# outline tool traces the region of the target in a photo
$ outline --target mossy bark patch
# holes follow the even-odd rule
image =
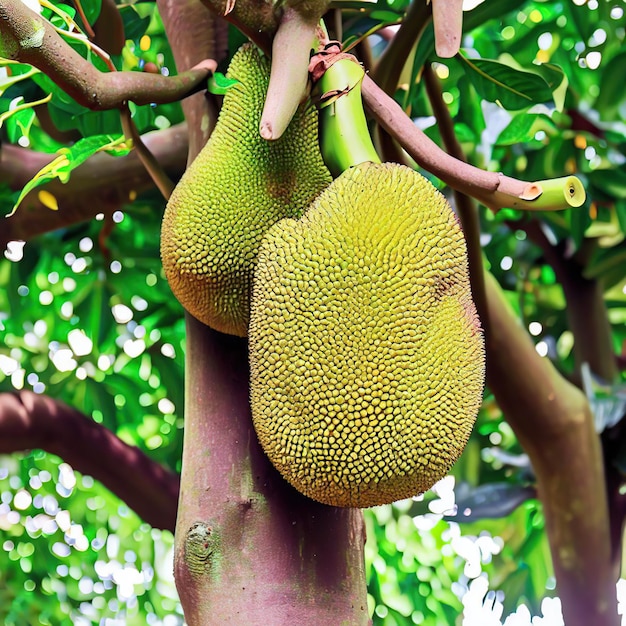
[[[197,578],[208,575],[216,577],[219,571],[220,559],[220,539],[218,530],[214,527],[203,522],[196,522],[189,529],[185,538],[184,550],[185,560],[189,571],[193,578]]]

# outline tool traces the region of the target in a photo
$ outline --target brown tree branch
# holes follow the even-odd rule
[[[100,14],[93,25],[94,35],[94,43],[111,55],[120,55],[125,44],[125,37],[123,21],[115,0],[102,0]]]
[[[560,375],[549,360],[539,356],[530,338],[519,324],[508,304],[500,287],[491,274],[486,274],[486,288],[490,327],[486,339],[487,361],[487,383],[523,448],[530,456],[537,478],[538,493],[542,502],[557,582],[557,590],[562,602],[565,623],[569,626],[587,626],[591,624],[618,626],[615,583],[618,573],[612,566],[607,497],[601,446],[594,428],[594,422],[590,407],[583,393]]]
[[[182,4],[179,0],[156,0],[163,21],[168,39],[177,67],[189,67],[195,65],[205,58],[215,58],[218,62],[225,58],[228,50],[228,23],[219,18],[200,0],[188,0]],[[182,108],[189,128],[194,129],[190,134],[188,159],[189,163],[196,157],[210,136],[218,117],[218,107],[213,95],[195,94],[182,101]]]
[[[0,394],[0,455],[38,448],[59,456],[76,470],[95,478],[120,498],[144,520],[154,527],[174,531],[179,485],[179,477],[152,460],[140,450],[125,443],[109,430],[93,421],[82,413],[52,398],[27,391]]]
[[[420,38],[432,15],[430,3],[416,1],[411,4],[398,30],[385,49],[370,75],[376,84],[384,91],[391,96],[395,93],[403,69],[407,59],[414,45]]]
[[[201,88],[208,75],[216,69],[215,61],[207,60],[187,71],[171,77],[141,72],[101,72],[66,43],[50,23],[31,10],[20,0],[0,0],[0,57],[32,65],[42,71],[79,103],[93,110],[101,110],[117,108],[127,101],[132,101],[139,105],[153,103],[165,103],[179,100]]]
[[[364,525],[361,511],[323,505],[301,495],[284,480],[271,464],[261,448],[252,424],[248,396],[247,344],[243,339],[217,333],[187,315],[185,427],[180,501],[176,531],[175,556],[175,578],[189,626],[232,623],[255,626],[292,624],[365,626],[368,621],[363,553]]]
[[[92,218],[99,213],[109,215],[130,201],[131,194],[144,192],[154,184],[134,151],[123,157],[115,157],[102,153],[96,154],[74,170],[68,183],[64,184],[57,180],[52,181],[28,194],[18,210],[13,216],[3,221],[0,231],[0,249],[4,249],[10,240],[29,240],[38,235]],[[182,175],[185,167],[188,145],[186,124],[179,124],[168,129],[149,133],[143,136],[144,142],[170,176],[176,180]],[[11,145],[4,144],[0,149],[0,183],[8,184],[12,189],[19,190],[43,167],[54,158],[54,154],[41,153]],[[51,211],[38,200],[38,192],[43,189],[54,195],[58,203],[59,211]]]
[[[326,507],[301,496],[280,477],[260,448],[252,425],[248,397],[247,347],[244,340],[219,334],[187,316],[185,428],[181,488],[175,543],[175,578],[188,624],[197,626],[215,623],[268,624],[364,624],[368,622],[363,552],[364,534],[363,518],[359,511]],[[159,5],[175,58],[194,58],[196,41],[185,35],[195,22],[204,18],[197,1],[182,3],[172,0],[161,0]],[[191,132],[190,161],[205,142],[210,115],[203,100],[185,101]],[[252,3],[244,1],[235,3],[235,11],[241,11]]]
[[[472,295],[485,333],[489,333],[489,322],[486,298],[482,252],[480,241],[480,222],[477,208],[472,198],[458,190],[454,190],[455,203],[465,236],[468,254],[468,263],[471,282]],[[423,75],[427,93],[432,107],[445,148],[450,155],[462,162],[467,162],[464,152],[454,132],[454,125],[448,109],[443,100],[440,85],[432,68],[428,63],[424,68]]]
[[[480,302],[476,308],[486,307],[487,382],[506,418],[531,460],[537,477],[538,493],[543,505],[551,551],[566,623],[573,626],[596,623],[611,624],[617,621],[614,583],[617,573],[612,570],[609,514],[601,446],[594,428],[594,420],[587,400],[577,388],[565,381],[548,360],[539,357],[530,339],[512,314],[495,279],[490,274],[479,283]],[[442,99],[439,84],[429,65],[424,72],[425,85],[438,123],[439,130],[449,153],[463,161],[465,157],[454,132],[452,119]],[[468,243],[471,268],[482,267],[477,209],[470,198],[456,192],[458,207]],[[587,583],[589,571],[597,578],[592,586]],[[579,547],[589,542],[589,533],[594,533],[593,546]],[[471,272],[473,291],[477,285],[476,276]]]

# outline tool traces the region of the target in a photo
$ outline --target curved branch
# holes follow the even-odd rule
[[[362,82],[362,91],[364,102],[379,123],[407,152],[419,165],[435,175],[451,187],[475,198],[493,210],[509,207],[524,210],[552,210],[556,208],[556,204],[545,205],[541,200],[544,190],[542,184],[522,181],[499,173],[485,171],[463,162],[444,152],[418,128],[404,112],[398,103],[384,92],[370,77],[366,76]],[[555,187],[561,188],[550,181],[544,181],[546,194],[552,201]],[[576,203],[580,201],[580,188],[572,189]],[[568,204],[561,196],[559,208],[567,208]]]
[[[140,450],[125,443],[113,433],[95,422],[79,411],[49,397],[26,391],[0,394],[0,453],[4,454],[38,448],[57,455],[81,473],[94,477],[121,499],[143,519],[154,527],[174,531],[175,525],[179,486],[179,477],[152,460]]]
[[[131,192],[142,193],[153,186],[152,180],[134,151],[123,157],[115,157],[99,152],[74,170],[68,183],[64,184],[56,180],[34,190],[26,196],[19,210],[10,218],[3,221],[0,231],[0,249],[4,249],[10,240],[27,240],[47,232],[89,219],[100,213],[109,215],[130,201]],[[144,134],[143,141],[168,174],[176,180],[181,176],[185,168],[188,144],[186,124],[179,124],[168,129]],[[54,154],[41,153],[6,144],[0,148],[0,183],[8,184],[13,190],[21,189],[37,172],[54,158]],[[58,203],[59,211],[51,211],[38,200],[38,193],[43,189],[54,195]]]
[[[117,108],[127,101],[132,101],[139,105],[153,103],[166,103],[179,100],[201,88],[208,75],[217,69],[215,61],[206,60],[189,70],[172,77],[140,72],[123,72],[107,73],[101,72],[66,43],[50,23],[31,10],[20,0],[0,0],[0,56],[36,67],[42,71],[62,89],[81,104],[93,110],[101,110]]]

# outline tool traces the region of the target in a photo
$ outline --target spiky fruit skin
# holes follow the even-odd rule
[[[365,507],[388,503],[424,492],[447,473],[464,448],[481,404],[484,379],[484,348],[480,326],[470,292],[465,243],[458,221],[442,195],[418,173],[401,165],[365,163],[345,171],[319,197],[300,220],[284,219],[270,229],[261,246],[254,282],[250,328],[251,402],[255,430],[267,455],[288,482],[309,497],[332,506]]]
[[[174,294],[187,311],[203,323],[225,333],[246,337],[249,317],[249,300],[253,268],[261,239],[271,225],[284,217],[297,217],[332,180],[322,160],[318,146],[316,110],[312,107],[301,107],[282,138],[270,143],[260,138],[258,128],[269,78],[269,63],[252,45],[245,45],[233,58],[227,76],[238,81],[226,94],[217,124],[208,142],[178,183],[166,207],[161,233],[161,255],[166,277]]]

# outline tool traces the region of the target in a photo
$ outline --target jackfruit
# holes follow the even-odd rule
[[[255,429],[266,454],[287,481],[312,499],[334,506],[365,507],[386,503],[423,493],[446,474],[465,446],[481,403],[484,378],[484,352],[482,332],[470,291],[465,242],[459,223],[444,197],[418,173],[402,165],[364,163],[347,170],[325,190],[299,220],[285,218],[271,228],[263,240],[254,279],[250,327],[251,405]]]
[[[200,321],[222,332],[246,337],[249,314],[249,295],[253,269],[262,236],[273,223],[284,217],[298,217],[332,179],[323,162],[318,145],[317,113],[312,105],[301,107],[283,137],[271,144],[259,136],[258,128],[269,78],[269,62],[254,46],[244,45],[233,58],[226,76],[238,82],[226,92],[216,127],[206,145],[182,177],[167,205],[162,225],[161,254],[166,277],[174,294],[185,308]]]

